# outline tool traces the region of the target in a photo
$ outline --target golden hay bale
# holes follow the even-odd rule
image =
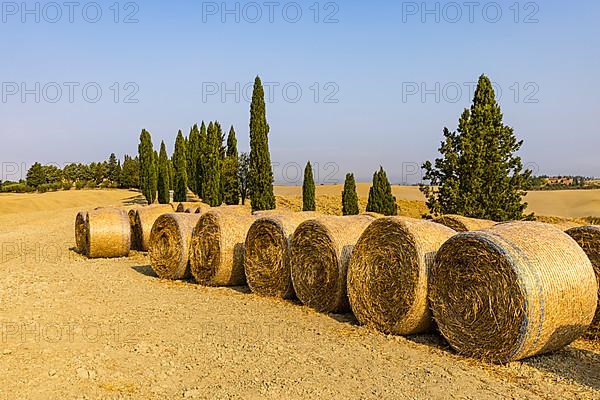
[[[387,334],[408,335],[430,331],[433,325],[432,315],[428,303],[428,275],[436,253],[445,241],[457,233],[448,227],[428,221],[402,217],[390,217],[376,220],[364,232],[354,248],[348,270],[348,294],[352,310],[357,318],[362,324],[371,326]]]
[[[596,339],[600,339],[600,226],[586,226],[571,229],[566,232],[569,235],[577,242],[587,255],[591,262],[594,268],[598,285],[598,303],[594,319],[587,333],[589,337]]]
[[[442,334],[459,353],[496,362],[503,363],[557,350],[567,345],[584,333],[592,321],[597,303],[597,283],[591,263],[577,243],[562,231],[549,225],[536,222],[513,222],[498,225],[487,230],[457,234],[447,241],[438,252],[430,274],[430,301],[435,320]]]
[[[353,247],[369,224],[376,219],[369,216],[327,216],[316,219],[306,221],[299,225],[292,236],[291,251],[291,273],[294,290],[299,299],[307,306],[323,312],[341,313],[349,311],[349,304],[346,291],[347,269]]]
[[[148,250],[151,231],[154,224],[159,217],[164,214],[173,212],[172,205],[169,204],[165,205],[153,205],[136,209],[133,233],[134,231],[134,242],[140,251],[146,251]]]
[[[465,232],[478,230],[490,228],[497,224],[493,221],[472,218],[456,215],[445,215],[432,220],[435,222],[446,226],[458,232]]]
[[[377,219],[386,217],[385,216],[385,215],[379,213],[373,212],[362,212],[364,213],[360,213],[360,215],[369,216],[370,216]]]
[[[211,208],[210,206],[202,203],[196,203],[196,205],[189,207],[184,211],[185,213],[198,214],[202,214],[210,210]]]
[[[131,243],[131,233],[127,211],[114,208],[105,208],[88,212],[86,216],[86,236],[85,240],[87,251],[88,258],[106,258],[125,257],[129,255]]]
[[[254,213],[255,217],[262,216],[253,223],[248,232],[245,243],[244,269],[248,285],[252,291],[260,295],[289,299],[295,296],[291,279],[290,262],[290,251],[291,237],[298,225],[306,220],[316,218],[320,215],[315,212],[282,212],[277,213]]]
[[[151,233],[149,249],[149,254],[151,262],[151,266],[155,273],[162,279],[179,280],[190,278],[189,259],[189,254],[191,242],[192,231],[200,218],[199,214],[170,213],[161,215],[154,224]]]
[[[87,237],[87,212],[81,211],[76,215],[75,224],[75,229],[76,251],[80,254],[87,254],[87,245],[86,241]]]
[[[211,210],[201,216],[192,233],[192,242],[190,254],[190,264],[192,274],[198,283],[208,286],[237,286],[245,284],[245,278],[243,262],[244,256],[244,243],[248,230],[256,218],[246,210],[235,207],[218,207]]]

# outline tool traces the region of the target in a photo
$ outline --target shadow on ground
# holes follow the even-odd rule
[[[591,388],[595,390],[600,390],[600,353],[595,352],[585,349],[577,348],[572,345],[555,353],[533,357],[522,362],[543,372],[550,373],[557,376]]]
[[[158,276],[151,267],[150,265],[144,265],[142,266],[135,266],[131,268],[140,274],[151,277],[158,278]]]

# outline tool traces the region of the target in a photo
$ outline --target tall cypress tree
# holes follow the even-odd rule
[[[342,194],[342,211],[343,215],[358,215],[359,213],[358,197],[356,189],[356,185],[355,181],[354,174],[348,173],[345,179],[344,188]]]
[[[204,172],[205,176],[203,188],[204,196],[203,201],[213,207],[216,207],[222,205],[221,174],[221,161],[220,152],[221,144],[220,135],[215,124],[211,122],[208,127],[207,134],[206,170]]]
[[[240,201],[240,188],[238,174],[238,169],[239,165],[238,160],[237,139],[233,125],[230,129],[227,139],[226,159],[223,162],[222,174],[223,192],[223,201],[228,205],[238,205]]]
[[[187,151],[188,155],[187,163],[188,171],[188,184],[192,192],[198,195],[198,189],[197,185],[198,179],[197,173],[198,163],[198,159],[200,155],[200,132],[196,123],[191,129],[189,134]]]
[[[196,170],[196,184],[197,194],[200,198],[204,198],[204,192],[203,188],[204,186],[206,165],[207,155],[207,129],[204,121],[202,121],[199,134],[198,155],[196,161],[197,165]]]
[[[500,107],[497,103],[492,84],[488,77],[482,75],[479,79],[471,108],[465,109],[460,118],[457,132],[451,132],[444,127],[444,141],[439,149],[442,157],[435,160],[434,164],[427,160],[423,166],[425,173],[424,180],[429,181],[431,186],[420,186],[427,199],[427,204],[432,214],[459,214],[471,217],[505,221],[525,218],[523,214],[527,206],[522,200],[531,177],[531,171],[523,169],[522,161],[515,153],[519,151],[523,142],[517,140],[512,128],[503,124],[503,117]]]
[[[303,192],[303,211],[316,211],[315,192],[315,186],[312,169],[310,162],[308,161],[304,171]]]
[[[391,186],[383,167],[380,167],[379,171],[375,172],[373,179],[373,183],[369,193],[369,198],[366,211],[369,212],[374,212],[389,216],[397,215],[397,209],[396,198],[393,196]]]
[[[187,154],[185,146],[185,139],[180,129],[177,136],[173,155],[174,177],[174,201],[179,202],[185,202],[187,199]]]
[[[157,171],[155,163],[155,159],[152,141],[150,133],[143,128],[140,138],[140,143],[138,147],[140,167],[140,185],[142,193],[149,204],[153,204],[156,199],[157,191]]]
[[[268,143],[269,127],[266,116],[266,108],[264,98],[264,90],[260,78],[257,76],[255,80],[250,113],[250,154],[249,181],[251,202],[253,211],[268,210],[275,209],[276,205],[273,190],[273,175]]]
[[[168,157],[164,141],[161,141],[158,166],[158,200],[160,204],[167,204],[170,202],[169,183],[169,174]]]

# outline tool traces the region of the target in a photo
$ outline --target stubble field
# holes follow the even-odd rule
[[[272,300],[252,295],[247,288],[206,288],[187,282],[166,282],[153,275],[147,255],[134,252],[130,258],[111,260],[87,260],[73,252],[73,224],[76,211],[95,207],[128,205],[139,200],[138,193],[124,190],[104,191],[97,190],[25,195],[0,195],[0,337],[0,399],[155,399],[188,398],[233,399],[319,399],[323,398],[404,399],[454,398],[463,399],[600,399],[600,344],[581,339],[560,352],[502,366],[492,365],[460,357],[452,352],[438,335],[421,335],[407,338],[386,336],[357,325],[351,315],[323,315],[293,302]],[[543,215],[570,217],[600,215],[600,191],[541,192],[530,195],[531,210]],[[418,216],[423,205],[418,188],[393,187],[405,214]],[[339,206],[340,187],[317,187],[318,207],[335,213]],[[276,187],[279,206],[299,207],[300,188]],[[366,199],[368,186],[360,184],[359,197]]]

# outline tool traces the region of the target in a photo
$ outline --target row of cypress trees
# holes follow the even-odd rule
[[[391,185],[383,168],[382,166],[374,175],[372,187],[370,189],[368,202],[366,211],[379,213],[388,216],[397,215],[398,211],[396,199],[392,194]],[[342,194],[342,211],[343,215],[356,215],[360,214],[355,179],[353,173],[348,173],[345,179],[344,188]],[[303,202],[303,211],[316,211],[315,186],[311,163],[309,161],[305,168],[302,194]]]
[[[517,154],[523,143],[517,140],[512,128],[503,124],[503,118],[490,79],[483,74],[479,80],[471,108],[464,111],[460,119],[457,133],[444,129],[444,141],[439,149],[441,157],[423,165],[424,179],[431,184],[421,186],[432,214],[457,214],[500,221],[523,218],[527,204],[521,202],[531,178],[531,171],[524,169],[520,158]],[[260,78],[256,76],[250,111],[250,158],[238,156],[235,132],[232,126],[227,139],[227,147],[223,146],[224,137],[220,124],[216,122],[193,127],[188,138],[184,138],[182,132],[178,134],[172,159],[168,160],[163,142],[159,154],[153,150],[150,133],[143,129],[140,137],[139,154],[141,190],[150,204],[157,199],[163,203],[168,197],[166,188],[173,187],[175,201],[186,201],[188,187],[212,207],[223,203],[238,204],[241,193],[250,195],[253,211],[274,209],[273,175],[268,143],[270,128],[267,121],[263,87]],[[396,216],[398,210],[386,172],[381,168],[373,175],[373,184],[370,190],[367,211]],[[358,214],[358,204],[354,176],[348,173],[342,194],[343,212],[347,215]],[[308,211],[316,210],[315,189],[312,167],[309,162],[305,169],[303,192],[303,210]],[[249,166],[245,171],[242,165]]]
[[[161,142],[160,155],[154,150],[150,133],[144,129],[140,136],[140,143],[138,147],[140,163],[140,186],[143,194],[150,205],[155,202],[166,203],[170,202],[170,190],[173,190],[173,201],[186,201],[189,189],[210,206],[218,206],[224,203],[230,205],[244,204],[246,197],[250,195],[253,211],[270,210],[275,208],[275,197],[273,191],[273,177],[268,142],[269,126],[267,122],[263,87],[260,78],[256,76],[250,112],[250,155],[238,154],[236,133],[233,125],[229,131],[226,143],[221,125],[218,121],[210,122],[207,127],[204,120],[199,129],[197,124],[192,127],[189,136],[185,138],[181,130],[177,134],[173,155],[169,160],[164,142]]]

